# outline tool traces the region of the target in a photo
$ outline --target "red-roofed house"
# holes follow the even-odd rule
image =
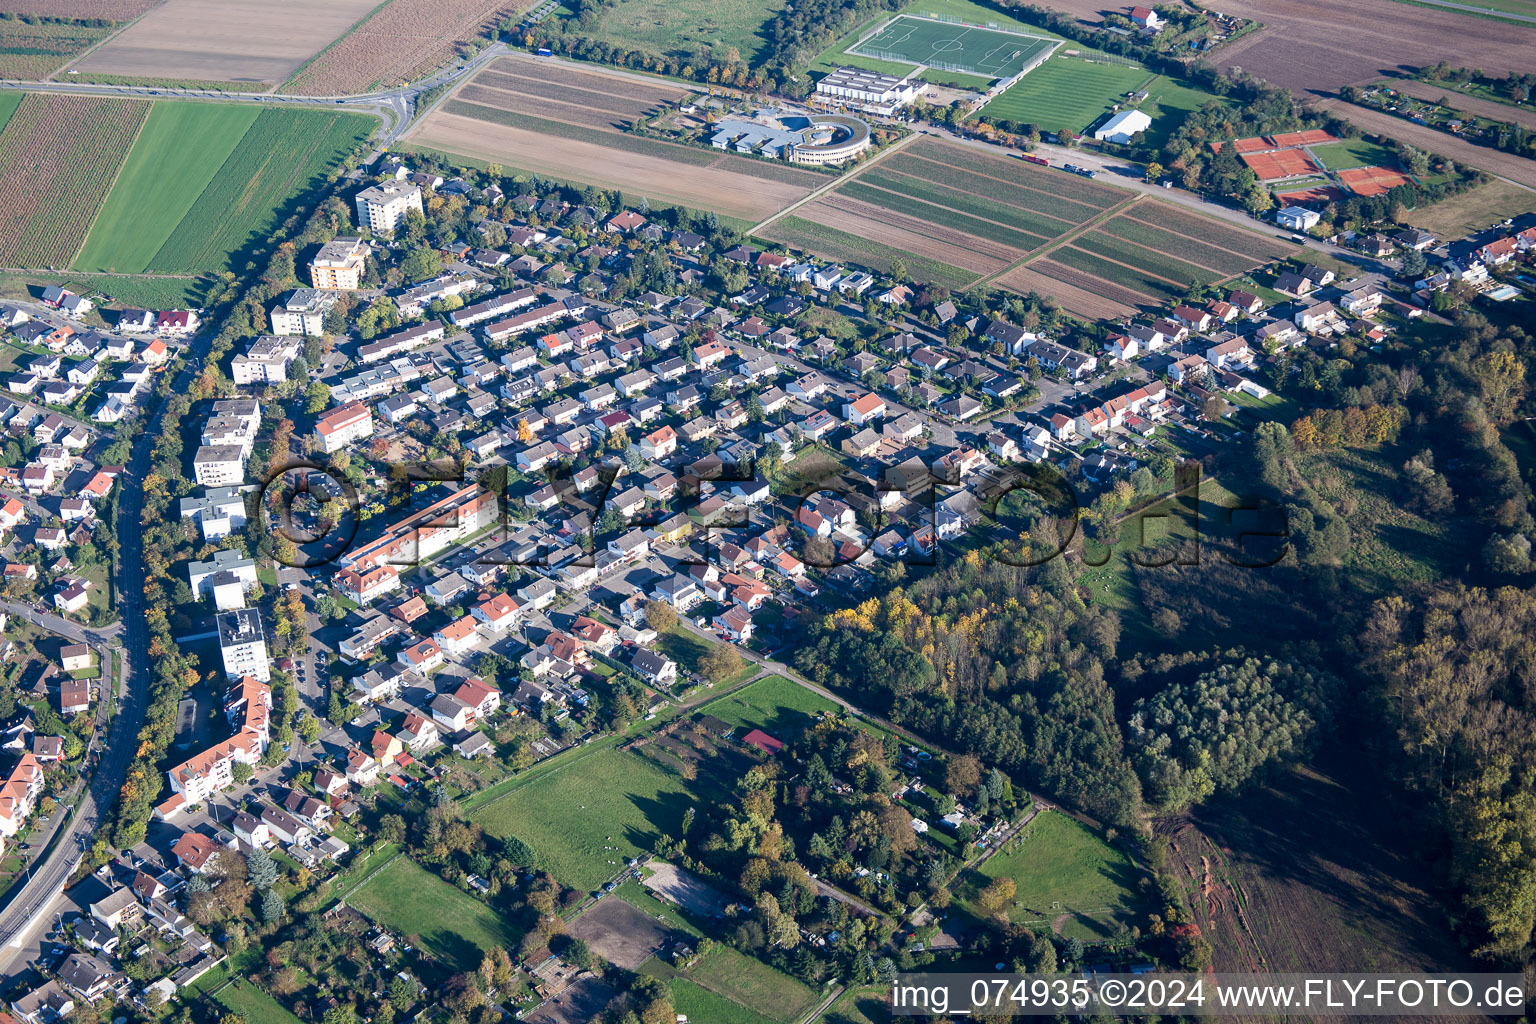
[[[742,742],[755,747],[770,755],[774,755],[784,748],[784,743],[759,729],[753,729],[742,737]]]

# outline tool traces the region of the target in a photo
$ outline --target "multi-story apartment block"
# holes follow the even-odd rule
[[[301,288],[290,294],[282,304],[274,305],[269,312],[271,328],[274,335],[285,336],[317,336],[324,333],[323,326],[325,315],[336,302],[336,296],[311,288]]]
[[[369,248],[357,237],[341,237],[326,243],[309,263],[311,283],[315,289],[350,290],[360,288]]]
[[[423,212],[422,192],[419,186],[404,181],[387,181],[381,184],[364,189],[356,197],[357,221],[360,227],[366,227],[374,232],[394,232],[410,210]]]
[[[302,343],[289,337],[261,336],[249,343],[246,353],[233,357],[231,368],[232,381],[238,385],[258,383],[277,383],[286,381],[289,367],[298,359]]]
[[[267,647],[259,614],[255,609],[238,609],[221,614],[216,617],[221,654],[226,675],[231,681],[250,675],[264,684],[271,681]]]
[[[323,451],[329,454],[341,450],[353,442],[371,436],[374,432],[371,409],[360,402],[353,402],[327,413],[317,421],[315,430]]]

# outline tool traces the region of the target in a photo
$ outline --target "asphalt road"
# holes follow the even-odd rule
[[[0,971],[46,923],[46,914],[36,917],[59,900],[94,832],[114,805],[137,747],[136,739],[146,719],[151,668],[147,651],[148,635],[142,603],[144,590],[142,531],[143,502],[139,485],[150,467],[153,442],[161,430],[166,406],[162,400],[147,426],[137,436],[120,485],[118,529],[120,548],[115,580],[121,621],[118,632],[123,648],[123,686],[98,765],[75,812],[46,858],[34,868],[30,880],[10,893],[0,919]],[[169,393],[185,393],[194,371],[207,357],[213,335],[206,331],[190,343],[186,360]],[[33,612],[45,625],[67,636],[90,633],[68,620]]]
[[[469,63],[446,68],[431,77],[398,88],[371,93],[337,97],[329,96],[279,95],[256,92],[247,93],[200,89],[62,82],[42,82],[0,79],[0,89],[40,92],[152,97],[284,105],[342,107],[379,116],[386,124],[376,143],[385,149],[401,136],[415,117],[417,100],[423,94],[441,85],[452,83],[473,73],[497,57],[510,52],[504,43],[494,43]]]

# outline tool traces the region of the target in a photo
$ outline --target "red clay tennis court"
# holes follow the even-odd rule
[[[1286,148],[1315,145],[1340,141],[1326,131],[1318,129],[1309,129],[1300,131],[1276,134],[1268,137],[1275,148]]]
[[[1282,206],[1288,206],[1341,201],[1349,197],[1349,192],[1334,185],[1315,185],[1307,188],[1275,194]]]
[[[1369,197],[1382,194],[1397,186],[1409,183],[1409,178],[1398,171],[1378,166],[1371,166],[1337,171],[1337,178],[1359,196]]]
[[[1239,153],[1239,157],[1256,175],[1260,181],[1269,181],[1310,174],[1320,174],[1322,170],[1305,151],[1297,149],[1258,153]]]

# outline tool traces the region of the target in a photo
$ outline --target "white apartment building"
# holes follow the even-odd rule
[[[405,218],[408,211],[423,212],[422,190],[418,186],[406,182],[393,180],[361,190],[356,197],[357,222],[360,227],[366,227],[374,232],[393,232]]]
[[[259,614],[255,609],[241,609],[223,613],[216,617],[222,659],[227,678],[233,681],[245,676],[251,676],[264,683],[271,681],[267,647]]]
[[[236,445],[204,445],[199,448],[194,458],[194,475],[197,483],[207,487],[233,487],[245,483],[246,449]]]
[[[251,341],[245,354],[235,355],[231,365],[231,378],[236,385],[286,382],[289,369],[299,356],[302,343],[289,337],[262,336]],[[286,332],[290,334],[298,334],[304,332]]]
[[[282,304],[274,305],[269,312],[271,330],[275,336],[318,336],[324,333],[323,328],[324,315],[335,305],[336,296],[311,288],[300,288],[290,294]]]

